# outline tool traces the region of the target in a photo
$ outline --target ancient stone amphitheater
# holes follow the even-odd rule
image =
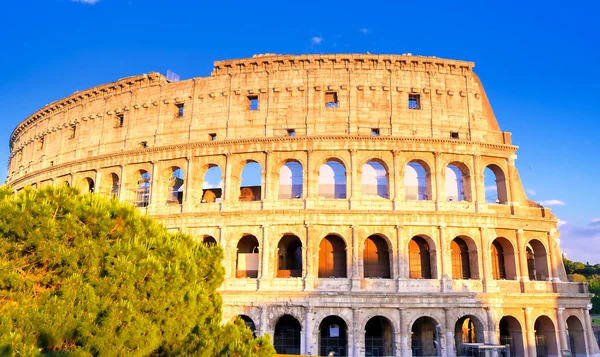
[[[362,356],[444,356],[489,354],[533,357],[544,356],[580,356],[599,355],[590,322],[590,295],[585,284],[568,282],[561,259],[555,218],[548,209],[528,201],[515,166],[516,152],[510,133],[501,131],[472,62],[406,55],[312,55],[288,56],[267,54],[245,59],[216,62],[211,76],[175,81],[153,72],[80,91],[44,107],[19,124],[11,135],[8,183],[15,187],[70,184],[95,194],[118,197],[161,221],[171,230],[189,232],[202,242],[223,247],[226,280],[221,289],[227,321],[239,316],[259,335],[270,334],[279,353],[311,355]]]

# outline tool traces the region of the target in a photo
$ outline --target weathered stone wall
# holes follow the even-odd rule
[[[501,132],[472,63],[414,56],[339,55],[280,56],[268,55],[247,59],[216,62],[212,76],[171,83],[158,73],[127,78],[77,93],[46,106],[21,123],[12,134],[8,183],[18,190],[27,185],[68,184],[134,203],[173,230],[184,230],[201,240],[211,236],[225,251],[226,280],[221,290],[224,297],[226,321],[242,314],[252,319],[259,334],[274,333],[277,322],[285,314],[293,316],[301,325],[301,353],[319,354],[319,325],[328,316],[339,316],[347,326],[349,356],[363,356],[368,348],[365,333],[369,319],[380,315],[391,324],[394,355],[410,356],[412,326],[419,317],[429,316],[441,325],[442,355],[455,356],[457,324],[467,315],[477,323],[484,342],[500,343],[502,318],[511,316],[518,322],[523,356],[535,357],[536,321],[543,315],[553,323],[553,349],[568,349],[566,328],[574,331],[572,315],[584,328],[578,353],[597,354],[589,322],[589,297],[586,285],[567,282],[561,260],[555,216],[547,209],[528,202],[515,165],[516,147],[510,143],[510,133]],[[341,238],[345,245],[346,275],[338,278],[318,277],[320,244],[328,234]],[[328,160],[334,160],[345,166],[346,191],[343,199],[326,199],[319,194],[319,171]],[[279,242],[283,236],[294,236],[300,241],[302,267],[300,277],[278,278]],[[251,234],[258,242],[259,265],[256,278],[236,278],[239,240]],[[376,236],[387,248],[381,251],[389,263],[389,278],[365,278],[367,241]],[[432,279],[411,279],[409,245],[414,236],[426,240],[432,273]],[[302,165],[302,194],[290,199],[279,199],[280,167],[291,160]],[[375,160],[385,168],[386,187],[384,196],[363,193],[361,177],[364,163]],[[260,164],[260,196],[254,201],[243,201],[240,192],[241,172],[248,161]],[[468,245],[470,278],[457,279],[453,272],[451,243],[458,236]],[[419,163],[426,173],[426,194],[418,200],[410,197],[405,178],[408,163]],[[216,165],[222,170],[222,195],[217,202],[203,202],[205,172]],[[464,197],[457,200],[446,193],[446,169],[450,164],[460,168]],[[498,202],[485,201],[484,169],[493,168],[497,183]],[[497,248],[493,242],[503,242],[507,277],[497,278],[491,258]],[[173,200],[172,173],[182,169],[181,201]],[[529,249],[534,249],[538,275],[531,280]]]

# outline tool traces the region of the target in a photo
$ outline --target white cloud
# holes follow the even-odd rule
[[[86,4],[93,5],[99,2],[101,0],[70,0],[73,2],[78,3],[82,3]]]
[[[591,223],[600,223],[600,218],[595,218],[591,220]]]
[[[497,187],[494,185],[492,186],[487,186],[485,187],[485,191],[496,191]]]
[[[579,226],[566,223],[560,226],[560,241],[562,250],[567,253],[570,260],[584,262],[588,262],[591,264],[595,264],[600,263],[600,225],[593,225]]]
[[[325,39],[321,36],[314,36],[316,37],[312,37],[311,42],[312,40],[312,43],[316,45],[321,44],[324,40]]]
[[[366,35],[372,33],[370,32],[372,31],[367,28],[362,28],[359,30],[362,34]]]
[[[552,200],[544,200],[537,202],[543,206],[553,206],[564,205],[566,204],[562,201],[554,199],[550,199]]]
[[[526,191],[530,196],[534,196],[536,195],[536,191],[532,189],[528,189],[530,188],[526,189]]]
[[[557,226],[559,227],[564,225],[568,223],[567,222],[563,220],[558,219],[560,220],[557,222]]]

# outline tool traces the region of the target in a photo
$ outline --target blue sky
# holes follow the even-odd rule
[[[386,2],[320,1],[229,1],[225,2],[129,0],[31,0],[27,1],[5,0],[0,11],[0,32],[2,40],[0,90],[0,162],[7,163],[9,134],[19,122],[44,105],[79,90],[127,76],[155,71],[165,73],[169,68],[185,78],[209,75],[214,60],[248,57],[258,53],[406,53],[474,61],[476,73],[480,76],[502,129],[513,133],[513,142],[519,146],[517,165],[530,199],[546,203],[561,220],[561,245],[571,259],[600,263],[600,150],[597,144],[600,125],[600,35],[597,17],[600,7],[596,1],[508,1],[496,2],[470,1]],[[0,177],[6,178],[6,164],[1,164]]]

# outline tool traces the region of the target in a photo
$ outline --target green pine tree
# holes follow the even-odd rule
[[[257,338],[240,322],[221,326],[221,299],[216,290],[223,282],[222,253],[219,247],[211,247],[195,242],[186,234],[169,234],[165,228],[130,205],[91,194],[82,195],[77,190],[66,187],[59,188],[25,189],[15,195],[5,186],[0,191],[0,356],[171,356],[186,355],[209,356],[272,356],[276,353],[266,338]]]

